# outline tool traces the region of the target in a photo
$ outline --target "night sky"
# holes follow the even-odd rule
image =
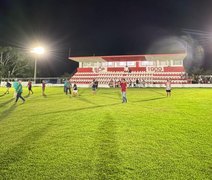
[[[171,44],[165,40],[173,38],[177,39],[184,35],[185,31],[192,32],[192,37],[199,41],[205,51],[205,57],[204,62],[206,67],[210,63],[212,47],[211,37],[206,34],[212,32],[212,0],[103,0],[96,0],[0,0],[0,46],[10,45],[25,49],[30,47],[33,42],[38,41],[43,43],[48,47],[50,54],[42,59],[43,61],[39,63],[40,75],[45,76],[58,76],[66,72],[72,72],[76,67],[77,63],[71,63],[67,60],[69,52],[71,56],[111,55],[132,54],[163,53],[169,53],[167,51],[175,53],[184,51],[182,47],[178,47],[167,50],[167,46]],[[164,43],[164,48],[157,49],[154,45],[161,41]]]

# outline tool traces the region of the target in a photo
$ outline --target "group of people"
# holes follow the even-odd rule
[[[146,82],[145,81],[143,78],[142,80],[137,78],[134,83],[132,80],[130,80],[129,85],[129,87],[145,87]]]
[[[130,79],[128,83],[128,86],[131,87],[145,87],[146,82],[145,81],[144,79],[140,80],[141,79],[136,79],[134,82]],[[111,79],[108,85],[109,85],[110,88],[115,87],[113,88],[120,87],[120,84],[121,80],[113,79]]]
[[[64,82],[64,92],[66,95],[71,94],[71,91],[72,85],[69,79],[68,81],[67,78]],[[78,88],[76,84],[74,84],[73,87],[73,91],[72,95],[75,96],[79,95],[78,94]]]
[[[13,83],[13,85],[15,92],[14,97],[16,97],[15,102],[16,102],[20,99],[18,98],[22,99],[23,103],[25,102],[24,96],[23,98],[22,96],[23,88],[22,83],[19,79],[19,81],[15,80]],[[126,95],[128,83],[126,82],[125,78],[123,78],[119,81],[119,85],[121,89],[122,99],[122,103],[127,103],[127,97]],[[64,82],[64,92],[67,96],[67,94],[71,94],[71,90],[72,86],[70,80],[67,80],[67,78]],[[166,93],[167,97],[171,96],[171,81],[172,80],[168,79],[165,85],[166,89]],[[96,94],[96,91],[98,87],[98,81],[94,79],[92,80],[91,86],[93,94]],[[33,94],[32,87],[32,82],[29,80],[27,85],[28,89],[28,95]],[[73,91],[72,95],[75,96],[79,95],[78,94],[78,88],[76,84],[74,84],[73,87]],[[43,79],[42,84],[42,95],[46,97],[45,92],[46,83]],[[12,87],[11,82],[10,84],[8,80],[6,83],[6,87],[7,89],[5,93],[5,94],[9,94],[9,89]],[[130,87],[130,84],[129,85]]]
[[[14,93],[15,103],[17,103],[20,97],[21,100],[22,98],[23,103],[25,102],[25,98],[22,96],[23,88],[22,82],[20,79],[19,82],[16,78],[13,83]],[[28,90],[28,95],[33,94],[32,86],[32,82],[29,80],[27,84]],[[10,93],[10,89],[12,86],[12,85],[7,79],[6,84],[6,88],[7,88],[5,93],[3,94],[8,94]],[[42,84],[42,95],[45,96],[46,96],[45,93],[46,82],[43,79]]]
[[[122,103],[127,103],[127,95],[126,97],[127,84],[126,80],[123,78],[122,78],[120,83],[122,98]],[[168,78],[166,83],[165,84],[167,98],[168,97],[172,96],[171,95],[171,80],[169,79]]]
[[[109,85],[110,88],[114,87],[113,88],[119,87],[121,81],[116,79],[111,79],[108,85]]]

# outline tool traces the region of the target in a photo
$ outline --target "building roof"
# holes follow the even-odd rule
[[[124,55],[106,56],[89,56],[73,57],[69,57],[69,60],[72,60],[78,62],[105,62],[122,61],[150,61],[161,60],[183,60],[186,56],[186,54],[185,53],[181,54],[183,53],[179,54],[158,54],[140,55]]]

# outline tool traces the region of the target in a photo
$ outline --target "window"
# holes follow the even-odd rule
[[[166,60],[161,60],[160,62],[159,60],[159,65],[162,66],[167,66],[168,65]]]
[[[101,62],[101,67],[107,67],[107,62]]]
[[[126,62],[115,62],[116,67],[125,67],[127,65]]]
[[[182,60],[174,60],[173,63],[173,65],[183,65],[183,64]]]
[[[92,67],[93,64],[90,62],[83,62],[83,67]]]
[[[140,66],[155,66],[156,65],[156,61],[141,61],[140,64]]]
[[[109,62],[107,63],[108,67],[114,67],[115,63],[113,62]]]
[[[128,67],[136,67],[136,62],[134,61],[128,61],[127,64]]]

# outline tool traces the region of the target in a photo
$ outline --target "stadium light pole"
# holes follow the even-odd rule
[[[36,48],[32,48],[31,53],[35,54],[35,58],[34,73],[34,82],[36,85],[36,81],[37,69],[37,56],[40,55],[44,54],[45,50],[43,47],[34,47]]]

